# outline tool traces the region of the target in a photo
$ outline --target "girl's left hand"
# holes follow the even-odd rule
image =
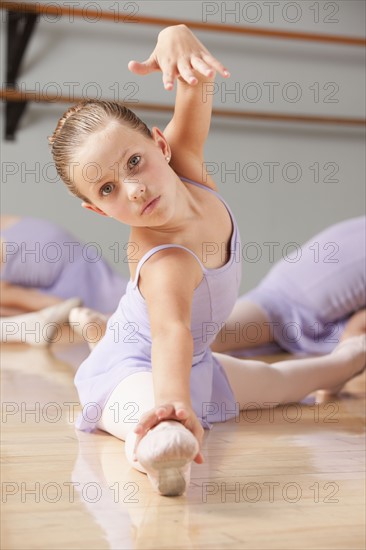
[[[174,401],[163,405],[157,406],[143,414],[138,424],[134,429],[134,431],[137,435],[134,450],[134,459],[136,460],[135,452],[140,441],[146,434],[149,430],[164,420],[176,420],[182,423],[196,438],[199,444],[200,449],[203,439],[204,431],[198,419],[191,406],[184,402],[178,402]],[[196,463],[200,464],[204,462],[204,458],[200,450],[194,460]]]
[[[209,78],[214,77],[217,70],[223,77],[229,77],[230,75],[227,69],[214,57],[210,53],[200,41],[195,36],[185,24],[165,28],[165,29],[159,33],[157,44],[154,50],[148,59],[142,63],[135,61],[130,61],[128,67],[130,71],[140,75],[145,75],[155,71],[162,71],[163,75],[163,81],[165,89],[169,90],[173,89],[175,78],[180,78],[192,86],[198,83],[197,74]]]

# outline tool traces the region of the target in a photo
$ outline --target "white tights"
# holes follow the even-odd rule
[[[133,451],[137,435],[132,431],[143,414],[154,407],[154,396],[152,374],[151,372],[143,372],[133,374],[121,381],[112,393],[105,406],[101,417],[98,423],[98,427],[120,439],[125,441],[125,451],[126,457],[131,466],[144,473],[147,473],[143,466],[137,461],[133,461]]]
[[[233,391],[236,400],[241,411],[247,407],[253,408],[253,403],[257,403],[259,408],[300,401],[310,393],[320,389],[329,390],[336,389],[365,368],[366,344],[365,336],[357,336],[341,342],[331,354],[314,358],[294,359],[268,364],[261,361],[243,360],[231,356],[218,353],[214,354],[223,367]],[[136,436],[133,430],[142,415],[154,407],[153,381],[151,372],[141,372],[132,375],[122,381],[113,391],[103,411],[97,427],[125,441],[125,451],[128,462],[139,471],[146,473],[142,465],[132,459]]]

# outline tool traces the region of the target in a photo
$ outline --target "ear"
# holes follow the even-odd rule
[[[151,131],[153,140],[154,140],[156,145],[160,148],[164,156],[165,157],[169,156],[170,158],[171,154],[170,147],[163,133],[159,128],[154,126]]]
[[[92,211],[103,216],[110,217],[100,209],[94,205],[89,203],[83,202],[82,201],[81,206],[84,208]]]

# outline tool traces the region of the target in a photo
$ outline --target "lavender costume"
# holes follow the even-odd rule
[[[81,298],[84,306],[92,308],[104,313],[110,313],[114,311],[126,289],[127,281],[115,272],[111,268],[101,257],[100,250],[94,243],[87,244],[78,241],[64,229],[56,224],[46,220],[30,217],[23,217],[18,222],[2,231],[1,237],[4,242],[2,246],[3,259],[4,263],[1,273],[1,279],[15,285],[35,288],[44,293],[66,299],[73,297]]]
[[[232,219],[232,232],[230,244],[230,258],[224,266],[216,269],[206,269],[195,253],[184,246],[171,244],[157,246],[148,251],[140,260],[137,266],[135,280],[128,283],[126,293],[122,298],[117,309],[108,322],[106,334],[79,368],[75,377],[75,382],[83,409],[76,422],[76,427],[82,430],[91,431],[95,429],[103,408],[112,392],[123,379],[137,372],[152,371],[151,358],[151,333],[147,305],[138,288],[139,273],[142,266],[152,255],[160,250],[172,247],[182,248],[193,255],[199,263],[203,272],[203,278],[193,293],[191,326],[194,348],[190,382],[192,406],[203,427],[212,428],[211,422],[217,422],[234,417],[237,413],[234,395],[222,366],[212,353],[210,346],[222,324],[228,317],[236,301],[241,279],[240,236],[237,224],[229,207],[219,194],[205,186],[182,177],[181,179],[216,195],[225,205]]]

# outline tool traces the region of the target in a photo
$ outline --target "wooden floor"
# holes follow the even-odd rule
[[[73,377],[77,366],[87,353],[85,344],[54,344],[49,351],[18,344],[7,344],[2,346],[2,548],[6,550],[53,549],[263,549],[365,549],[365,495],[364,490],[365,460],[365,377],[361,376],[348,383],[339,400],[316,403],[312,395],[300,406],[293,405],[270,411],[251,411],[206,432],[203,450],[206,461],[203,465],[194,464],[191,483],[186,496],[172,498],[160,496],[153,492],[145,475],[130,468],[124,456],[123,442],[103,432],[89,434],[75,430],[72,423],[79,408]]]

